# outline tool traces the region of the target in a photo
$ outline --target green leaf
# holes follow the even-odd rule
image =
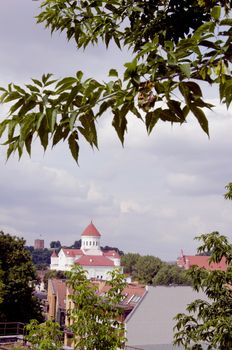
[[[123,146],[124,142],[124,137],[125,133],[127,130],[127,120],[124,113],[121,113],[121,111],[117,109],[113,111],[114,117],[112,123],[112,124],[115,129],[120,140]]]
[[[3,120],[0,124],[0,138],[1,138],[3,134],[6,129],[7,126],[10,121],[11,120],[4,119],[6,120]]]
[[[188,78],[190,78],[191,74],[191,64],[182,64],[179,66],[182,73]]]
[[[4,103],[10,102],[16,99],[17,99],[21,98],[21,94],[16,91],[9,93],[7,98],[4,99]]]
[[[200,86],[196,83],[192,81],[187,81],[189,82],[185,82],[185,84],[189,89],[189,90],[193,92],[195,96],[200,96],[200,97],[202,96],[202,92]]]
[[[214,6],[211,11],[211,15],[216,21],[219,20],[221,13],[221,6]]]
[[[33,138],[33,132],[32,132],[30,133],[29,133],[25,139],[25,145],[27,152],[29,155],[30,157],[31,153],[31,145]]]
[[[40,81],[36,79],[32,79],[33,82],[37,85],[41,87],[43,87],[43,85]]]
[[[81,81],[81,80],[83,76],[83,72],[81,71],[77,71],[76,76],[77,80],[80,81]]]
[[[197,107],[193,104],[191,104],[190,107],[190,109],[194,115],[197,119],[203,131],[209,136],[208,120],[207,119],[205,115],[205,114],[201,108]]]
[[[68,139],[69,148],[73,157],[78,164],[79,147],[77,140],[77,132],[75,132],[71,134]]]
[[[118,77],[118,73],[116,69],[110,69],[109,74],[107,74],[111,77]]]
[[[22,97],[17,103],[11,106],[10,110],[10,114],[12,114],[19,108],[23,105],[24,101],[24,100]]]
[[[26,86],[30,91],[34,92],[38,92],[39,94],[40,90],[40,88],[39,90],[36,86],[29,84],[26,85]]]
[[[78,113],[77,112],[73,112],[73,114],[72,112],[69,120],[69,126],[71,132],[73,128],[77,118]]]
[[[148,134],[150,134],[157,122],[158,122],[159,118],[155,111],[151,111],[153,112],[148,112],[145,117],[146,126]]]
[[[56,84],[56,88],[63,86],[61,85],[66,85],[66,84],[71,86],[73,84],[77,82],[77,79],[73,77],[67,77],[61,80]]]
[[[226,19],[222,19],[220,22],[220,25],[225,26],[232,26],[232,18],[224,18]]]

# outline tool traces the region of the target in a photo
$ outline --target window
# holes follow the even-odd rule
[[[91,240],[89,243],[90,247],[91,245]]]

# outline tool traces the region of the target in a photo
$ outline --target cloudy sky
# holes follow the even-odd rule
[[[79,239],[82,231],[92,220],[102,234],[102,245],[116,246],[126,252],[138,252],[142,254],[152,254],[166,260],[175,260],[182,248],[186,254],[195,253],[196,245],[193,238],[201,233],[217,231],[231,238],[232,216],[232,203],[223,199],[225,185],[232,180],[232,165],[231,161],[232,147],[232,113],[218,103],[216,91],[209,91],[208,99],[217,106],[213,112],[208,112],[211,136],[210,141],[191,117],[186,125],[172,127],[168,124],[160,124],[148,138],[143,123],[131,118],[124,148],[122,148],[111,125],[111,116],[105,117],[98,128],[100,151],[94,151],[87,145],[81,144],[79,168],[70,156],[66,143],[44,154],[35,141],[31,158],[25,155],[19,162],[16,156],[5,163],[4,147],[0,148],[0,230],[25,237],[27,244],[33,244],[35,238],[44,237],[47,247],[52,240],[60,240],[63,245],[68,245]],[[106,79],[108,70],[113,67],[120,69],[125,61],[129,61],[130,57],[129,52],[121,52],[112,47],[107,51],[102,47],[90,48],[84,52],[77,52],[74,43],[67,43],[66,39],[60,34],[52,36],[42,25],[37,25],[34,17],[38,12],[38,2],[29,0],[0,0],[0,86],[13,81],[19,84],[28,83],[30,78],[40,78],[43,73],[53,73],[58,78],[73,74],[80,69],[85,71],[86,77],[94,77],[100,80]],[[0,119],[4,118],[5,109],[0,106]]]

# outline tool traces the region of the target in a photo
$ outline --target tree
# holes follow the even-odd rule
[[[50,320],[48,320],[44,323],[39,324],[37,320],[31,320],[29,324],[26,325],[26,330],[28,333],[26,337],[26,339],[30,344],[30,348],[33,350],[56,350],[61,349],[62,345],[63,345],[62,338],[62,333],[60,329],[59,324]]]
[[[72,289],[69,297],[74,306],[70,308],[68,316],[70,320],[69,326],[73,334],[74,345],[75,349],[102,350],[113,350],[124,348],[125,336],[124,324],[120,320],[123,310],[118,306],[124,297],[122,293],[124,286],[125,288],[124,276],[115,271],[111,273],[112,280],[108,281],[109,289],[104,296],[98,294],[95,286],[87,279],[85,271],[78,264],[69,272],[67,272],[67,284]]]
[[[38,23],[42,23],[52,31],[65,31],[68,39],[75,40],[78,49],[103,42],[107,48],[113,42],[120,48],[130,49],[133,56],[131,62],[127,62],[122,77],[113,67],[109,72],[109,78],[100,83],[93,78],[83,78],[83,72],[78,71],[75,76],[56,80],[49,74],[44,74],[41,80],[34,79],[24,87],[9,83],[7,88],[2,87],[0,101],[5,104],[10,103],[9,113],[5,119],[0,122],[0,136],[7,148],[7,158],[17,150],[20,158],[25,147],[30,155],[32,141],[37,135],[45,151],[51,141],[52,147],[63,140],[67,140],[72,156],[78,162],[79,148],[79,141],[82,136],[93,147],[98,147],[96,124],[103,114],[112,114],[112,124],[123,145],[129,115],[143,121],[149,135],[158,122],[164,122],[181,124],[186,122],[188,115],[192,113],[205,133],[209,135],[208,121],[205,114],[205,109],[214,107],[206,101],[205,92],[201,87],[217,86],[219,99],[229,108],[232,98],[231,69],[232,48],[231,13],[231,0],[157,0],[153,1],[133,0],[44,0],[41,6],[41,11],[37,18]]]
[[[175,265],[167,264],[165,263],[160,269],[157,273],[153,279],[152,283],[154,286],[161,285],[169,286],[172,285],[191,285],[191,279],[188,275],[187,277],[186,271],[179,267]]]
[[[61,248],[61,244],[59,240],[55,241],[51,241],[50,244],[50,248],[56,248],[57,249]]]
[[[154,277],[155,277],[159,270],[163,265],[163,262],[158,258],[153,256],[147,255],[145,256],[140,256],[137,261],[135,267],[134,277],[140,281],[142,283],[148,284],[151,285]]]
[[[48,285],[48,279],[55,278],[64,280],[65,278],[66,280],[66,275],[64,271],[51,270],[47,270],[45,274],[43,279],[44,283],[44,286],[47,291]]]
[[[121,258],[121,264],[122,264],[124,269],[124,273],[127,273],[133,275],[135,271],[135,266],[140,256],[140,254],[136,253],[126,253],[128,254],[124,254]]]
[[[73,245],[72,248],[79,249],[81,248],[81,239],[77,240],[76,240]]]
[[[229,268],[225,271],[218,270],[210,271],[197,267],[192,267],[189,273],[192,280],[194,290],[198,291],[203,290],[208,298],[208,301],[202,300],[196,300],[187,306],[188,314],[179,314],[175,317],[177,322],[175,328],[176,332],[174,338],[174,345],[182,345],[186,349],[198,350],[203,349],[202,343],[204,343],[207,350],[217,349],[220,350],[227,350],[232,348],[232,295],[231,290],[227,287],[232,285],[232,246],[226,237],[221,235],[217,232],[213,232],[209,234],[204,234],[196,238],[203,241],[202,245],[198,249],[199,254],[206,251],[212,251],[210,262],[219,262],[225,256]]]
[[[34,263],[37,269],[43,269],[50,265],[51,252],[50,250],[46,248],[42,249],[33,249],[35,248],[31,249],[33,250],[29,249],[31,253],[33,263]]]
[[[33,294],[33,282],[36,278],[35,271],[29,251],[25,247],[25,241],[21,238],[0,232],[0,259],[1,273],[2,275],[1,280],[4,287],[3,301],[0,305],[0,321],[10,321],[27,322],[32,318],[37,318],[38,320],[42,320],[41,310],[40,309],[39,304],[36,298]]]
[[[0,267],[0,305],[3,301],[3,299],[5,288],[3,281],[3,272]]]

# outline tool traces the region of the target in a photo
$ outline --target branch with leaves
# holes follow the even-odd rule
[[[192,280],[194,290],[199,291],[204,291],[208,299],[206,300],[196,300],[187,306],[187,314],[178,314],[175,318],[176,322],[174,340],[174,345],[180,345],[189,350],[201,350],[205,349],[210,350],[214,349],[227,350],[232,348],[232,295],[231,291],[227,286],[232,284],[232,246],[226,237],[221,235],[217,232],[213,232],[209,234],[204,234],[196,239],[201,239],[203,243],[198,249],[199,253],[211,251],[211,255],[208,261],[218,263],[225,257],[228,267],[226,271],[217,270],[213,271],[209,271],[195,266],[190,269],[188,273]]]
[[[52,31],[66,31],[67,38],[76,42],[78,48],[84,48],[91,44],[97,45],[100,40],[108,47],[112,41],[120,48],[126,47],[133,50],[133,60],[125,64],[125,69],[122,77],[113,67],[109,72],[108,82],[98,82],[93,78],[83,79],[83,72],[78,71],[75,77],[65,77],[59,81],[53,80],[51,74],[43,75],[42,80],[34,79],[24,87],[13,84],[0,88],[1,94],[0,101],[5,104],[10,104],[9,114],[0,121],[0,138],[7,149],[7,158],[17,150],[20,158],[25,147],[30,156],[32,141],[38,136],[44,151],[49,145],[54,146],[61,141],[67,141],[73,158],[78,162],[80,137],[84,138],[92,147],[98,147],[97,122],[104,115],[112,115],[112,124],[122,144],[127,130],[128,117],[143,120],[149,135],[158,122],[176,123],[181,124],[187,122],[188,115],[192,113],[205,133],[209,136],[209,128],[205,110],[213,107],[206,99],[200,83],[218,87],[218,97],[229,108],[232,98],[231,61],[232,57],[231,2],[226,0],[205,1],[201,0],[171,0],[167,1],[117,0],[98,1],[90,0],[45,0],[41,6],[41,12],[36,19]]]
[[[69,321],[68,329],[72,331],[74,344],[75,349],[102,350],[110,350],[123,349],[126,342],[124,325],[121,321],[121,318],[123,311],[119,304],[123,300],[124,296],[122,292],[125,286],[124,276],[116,270],[111,273],[111,280],[107,282],[109,286],[108,290],[103,296],[97,293],[97,289],[90,280],[87,279],[85,271],[78,264],[69,272],[67,272],[67,283],[70,289],[69,298],[71,302],[71,307],[68,311],[68,317]]]

